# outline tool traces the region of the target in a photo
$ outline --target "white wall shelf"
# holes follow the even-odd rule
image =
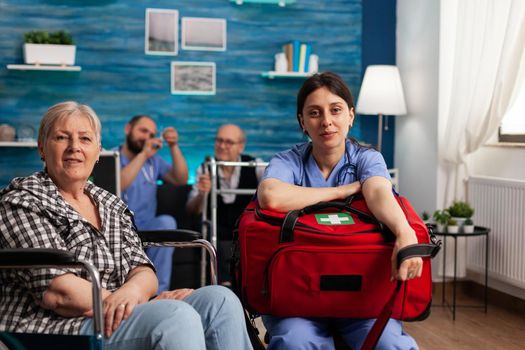
[[[0,141],[0,147],[17,147],[36,148],[37,146],[37,142],[35,141]]]
[[[252,3],[271,4],[277,4],[282,7],[286,6],[287,5],[292,4],[296,2],[296,0],[230,0],[230,2],[234,2],[238,5],[242,5],[244,3]]]
[[[44,65],[22,64],[8,64],[6,69],[13,70],[30,70],[53,71],[81,71],[81,67],[79,66],[71,66],[49,65]]]
[[[262,77],[271,79],[278,78],[303,78],[308,77],[314,74],[315,73],[307,72],[283,72],[269,71],[265,71],[267,72],[262,72],[261,75]]]

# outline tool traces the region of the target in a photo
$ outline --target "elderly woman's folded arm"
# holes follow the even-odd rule
[[[41,307],[51,310],[64,317],[77,317],[91,315],[92,311],[92,283],[71,273],[67,273],[54,278],[44,293],[41,301],[38,301]],[[157,289],[157,279],[152,269],[147,266],[138,266],[129,273],[126,281],[119,289],[119,294],[125,293],[126,297],[135,304],[140,304],[149,300],[154,294]],[[105,303],[107,298],[114,294],[106,289],[102,289],[102,297]]]
[[[51,310],[64,317],[78,317],[83,315],[92,309],[92,283],[71,273],[67,273],[54,278],[44,293],[41,301],[38,301],[41,307]],[[102,295],[103,299],[112,294],[107,290],[103,288]]]

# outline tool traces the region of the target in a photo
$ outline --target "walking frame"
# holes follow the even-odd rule
[[[256,188],[252,189],[218,189],[218,167],[234,167],[238,166],[243,167],[266,167],[269,162],[260,162],[255,160],[246,162],[238,161],[219,161],[212,157],[208,157],[204,165],[204,169],[209,169],[211,181],[210,200],[208,204],[208,197],[205,195],[202,212],[202,219],[203,227],[202,229],[203,239],[207,239],[216,249],[217,245],[217,201],[218,195],[223,194],[252,195],[256,192]],[[207,264],[205,252],[202,252],[201,257],[201,285],[205,285],[206,273],[206,264]],[[208,217],[208,205],[210,206],[210,217]]]

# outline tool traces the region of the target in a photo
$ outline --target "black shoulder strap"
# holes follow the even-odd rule
[[[374,349],[392,313],[395,301],[404,283],[406,282],[398,280],[396,287],[388,301],[384,306],[380,314],[369,331],[361,349],[362,350],[370,350]],[[434,257],[440,249],[440,244],[415,244],[402,248],[397,255],[397,268],[399,268],[402,262],[406,259],[414,257]]]
[[[246,310],[244,310],[244,313],[247,331],[249,338],[254,350],[264,350],[267,348],[266,347],[262,342],[259,337],[259,331],[256,327],[253,321],[249,318]]]

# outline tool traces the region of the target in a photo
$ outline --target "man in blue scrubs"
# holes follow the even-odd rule
[[[163,145],[163,140],[157,137],[157,127],[155,122],[151,117],[144,115],[139,115],[132,118],[125,128],[126,141],[120,148],[121,176],[121,183],[122,197],[134,214],[136,226],[140,230],[157,230],[176,229],[176,223],[172,216],[166,215],[156,216],[157,199],[156,195],[157,189],[157,180],[161,179],[175,185],[187,184],[188,176],[188,170],[186,161],[178,145],[178,132],[172,127],[165,128],[162,133],[162,137],[171,151],[172,165],[170,165],[156,153]],[[164,248],[146,248],[146,253],[155,265],[159,282],[159,292],[169,290],[171,276],[173,248]]]

